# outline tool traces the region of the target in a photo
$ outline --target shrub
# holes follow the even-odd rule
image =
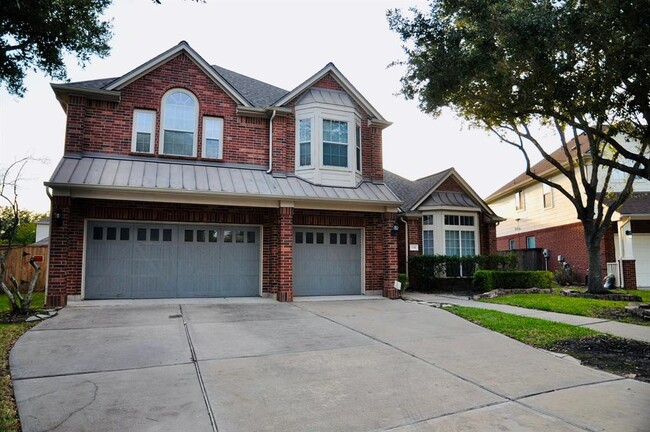
[[[468,256],[459,257],[457,256],[435,255],[423,255],[411,257],[409,261],[409,266],[412,285],[421,290],[432,290],[438,288],[439,284],[439,279],[446,278],[457,278],[462,276],[464,278],[471,278],[477,269],[502,270],[511,270],[517,267],[517,256],[513,254],[503,255],[494,254],[492,255]]]
[[[474,273],[473,284],[476,288],[485,291],[489,291],[493,289],[500,288],[506,289],[513,288],[529,288],[533,287],[542,288],[551,288],[553,280],[553,273],[546,271],[507,271],[479,270]]]
[[[567,286],[572,285],[573,281],[573,279],[571,271],[563,268],[564,269],[559,269],[554,271],[554,279],[556,283],[562,286]]]
[[[409,287],[409,279],[407,275],[403,273],[399,273],[398,276],[398,280],[401,284],[401,286],[402,292],[406,292]]]

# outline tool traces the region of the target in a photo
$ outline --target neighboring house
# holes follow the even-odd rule
[[[547,250],[549,271],[559,269],[563,265],[557,260],[560,255],[570,264],[575,282],[584,282],[588,269],[588,257],[582,223],[577,220],[575,209],[568,199],[558,191],[532,179],[524,173],[510,181],[487,198],[486,202],[497,212],[508,219],[497,227],[497,246],[499,250],[532,249]],[[607,231],[601,244],[602,273],[616,275],[618,285],[631,289],[639,286],[650,287],[650,193],[650,184],[647,180],[637,179],[634,184],[634,193],[614,215],[614,223]],[[535,172],[560,184],[570,190],[569,181],[545,159],[530,168]],[[610,183],[612,194],[623,188],[627,175],[615,170]],[[585,136],[581,135],[578,141],[584,153],[588,153],[589,145]],[[558,160],[566,161],[562,147],[550,154]],[[575,141],[569,144],[573,154],[577,151]]]
[[[49,244],[50,220],[49,216],[36,222],[36,227],[35,244],[41,245],[45,245]]]
[[[390,125],[331,62],[290,92],[208,63],[184,41],[121,77],[51,85],[67,116],[64,155],[47,185],[52,191],[52,211],[58,218],[50,233],[50,271],[46,297],[49,305],[65,304],[68,297],[87,299],[128,298],[274,296],[280,301],[291,301],[294,296],[354,294],[378,294],[395,298],[394,280],[397,276],[396,240],[391,233],[400,201],[384,183],[382,161],[382,130]]]
[[[496,253],[496,225],[504,219],[496,215],[488,205],[484,202],[452,167],[444,171],[413,181],[406,179],[384,169],[384,178],[387,184],[403,202],[399,212],[398,251],[400,273],[406,273],[408,257],[425,254],[434,254],[460,256]]]

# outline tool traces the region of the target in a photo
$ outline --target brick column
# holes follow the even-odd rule
[[[396,213],[384,213],[382,216],[382,230],[381,234],[383,238],[383,264],[384,268],[383,287],[383,296],[393,299],[398,297],[398,292],[394,287],[394,281],[397,281],[398,271],[397,236],[391,235],[391,231],[396,217]]]
[[[277,251],[278,275],[277,300],[283,302],[293,302],[293,261],[293,221],[294,209],[290,207],[282,207],[279,209],[278,224],[278,238]]]
[[[52,201],[51,212],[52,216],[55,210],[60,210],[63,215],[63,224],[59,227],[52,218],[50,225],[49,254],[47,274],[48,274],[46,292],[46,303],[47,307],[65,306],[67,302],[67,295],[68,279],[67,281],[69,244],[71,221],[71,199],[68,197],[55,196]]]
[[[636,269],[635,260],[621,260],[624,287],[623,288],[628,290],[637,288],[636,273]]]

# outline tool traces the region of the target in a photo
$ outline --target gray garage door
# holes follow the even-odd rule
[[[259,296],[260,278],[260,234],[259,227],[178,225],[125,223],[106,221],[95,221],[88,224],[85,278],[85,299],[143,298],[206,297]]]
[[[293,275],[294,295],[301,296],[334,295],[361,294],[362,288],[361,231],[348,229],[333,229],[295,228],[294,233],[293,258]]]

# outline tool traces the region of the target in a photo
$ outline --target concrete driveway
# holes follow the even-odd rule
[[[86,302],[64,308],[59,316],[42,323],[21,337],[9,357],[23,431],[366,431],[370,430],[417,431],[650,431],[650,385],[591,369],[527,346],[458,318],[443,310],[402,301],[368,300],[281,303],[261,299],[253,301],[212,301],[181,304],[166,301]]]

